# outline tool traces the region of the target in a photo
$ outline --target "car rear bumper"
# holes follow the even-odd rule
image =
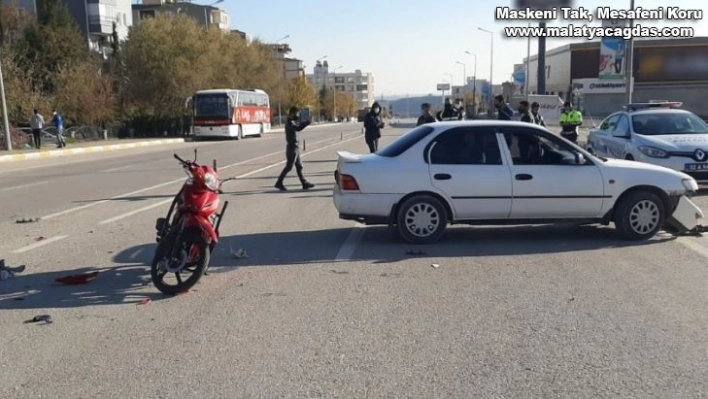
[[[355,220],[364,223],[372,223],[381,224],[389,222],[391,211],[393,207],[400,199],[403,196],[399,194],[371,194],[342,192],[340,188],[335,185],[333,191],[333,201],[341,219],[348,220]]]

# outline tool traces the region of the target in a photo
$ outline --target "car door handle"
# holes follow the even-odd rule
[[[515,176],[516,180],[526,181],[527,180],[532,180],[533,176],[529,174],[518,174]]]
[[[450,180],[452,176],[449,174],[435,174],[434,177],[435,180]]]

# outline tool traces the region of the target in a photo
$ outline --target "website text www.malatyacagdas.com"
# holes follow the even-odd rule
[[[562,38],[583,37],[591,40],[604,37],[616,37],[627,39],[638,37],[645,38],[661,38],[665,37],[682,38],[690,38],[695,36],[694,28],[690,27],[649,27],[638,25],[631,27],[595,27],[584,25],[571,25],[558,27],[505,27],[504,30],[507,37],[541,37]]]

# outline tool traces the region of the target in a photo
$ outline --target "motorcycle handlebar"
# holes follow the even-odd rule
[[[180,162],[180,163],[184,164],[188,164],[188,162],[184,160],[176,154],[173,154],[174,158]]]

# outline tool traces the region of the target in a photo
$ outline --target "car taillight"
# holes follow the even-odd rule
[[[340,174],[339,177],[339,186],[342,190],[349,191],[358,191],[359,187],[357,182],[355,178],[349,175]]]

